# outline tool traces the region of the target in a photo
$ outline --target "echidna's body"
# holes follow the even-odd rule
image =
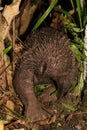
[[[27,117],[32,117],[33,119],[37,119],[39,120],[45,118],[45,113],[41,108],[38,102],[34,92],[34,88],[35,84],[50,82],[55,82],[58,89],[58,91],[60,94],[65,93],[67,89],[69,89],[73,81],[75,81],[77,77],[78,69],[76,60],[74,55],[70,48],[70,42],[66,35],[64,35],[60,32],[56,30],[49,28],[44,28],[29,35],[25,41],[27,46],[26,49],[26,51],[24,51],[23,55],[19,62],[17,67],[16,68],[13,79],[13,84],[16,91],[19,95],[20,98],[25,106],[25,113]]]

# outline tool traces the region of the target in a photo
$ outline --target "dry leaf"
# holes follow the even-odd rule
[[[6,107],[10,108],[13,112],[14,110],[14,103],[12,101],[8,100],[6,104]],[[12,111],[11,113],[10,111],[6,109],[7,114],[8,112],[6,119],[8,120],[12,120],[13,118],[13,117],[9,115],[12,115]]]
[[[2,121],[0,121],[0,130],[4,130],[4,125]]]
[[[15,2],[7,6],[5,6],[4,10],[3,15],[5,18],[8,24],[9,25],[10,25],[12,20],[14,17],[15,16],[19,13],[19,7],[21,0],[16,0]]]

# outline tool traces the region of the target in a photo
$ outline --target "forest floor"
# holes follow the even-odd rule
[[[65,96],[57,101],[57,98],[55,94],[51,94],[56,90],[52,87],[48,87],[48,88],[44,90],[42,94],[39,97],[38,95],[38,99],[44,107],[45,110],[50,116],[51,117],[43,121],[29,123],[27,119],[22,116],[21,117],[21,113],[25,110],[23,110],[23,106],[21,102],[19,100],[13,89],[14,88],[6,88],[6,90],[2,90],[2,88],[0,88],[0,117],[1,121],[4,125],[4,130],[87,130],[87,86],[83,93],[82,98],[76,96],[70,93]],[[1,127],[1,122],[0,124],[0,129]]]

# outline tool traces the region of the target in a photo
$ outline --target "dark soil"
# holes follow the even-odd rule
[[[17,116],[18,118],[19,119],[12,117],[14,118],[10,119],[10,122],[5,125],[5,130],[20,130],[20,128],[24,130],[87,130],[87,89],[84,90],[84,95],[82,101],[80,97],[74,97],[76,96],[69,93],[63,98],[58,101],[56,100],[57,98],[58,97],[48,94],[54,92],[54,88],[50,86],[45,90],[44,91],[39,97],[38,95],[38,100],[44,102],[40,102],[43,104],[43,108],[50,116],[51,114],[50,118],[47,119],[39,122],[28,123],[28,121],[25,117],[25,119],[14,114],[16,118]],[[6,105],[6,102],[9,100],[13,102],[15,107],[15,111],[19,114],[20,113],[21,115],[23,108],[23,107],[19,100],[15,94],[14,92],[9,91],[8,90],[6,95],[6,91],[4,92],[3,90],[4,95],[1,99],[1,95],[0,97],[0,109],[7,113],[6,108],[4,105]],[[6,120],[7,120],[6,114],[5,114],[0,111],[0,118]],[[64,106],[63,104],[67,104],[73,107],[75,110],[65,107]],[[13,115],[12,113],[11,115]]]

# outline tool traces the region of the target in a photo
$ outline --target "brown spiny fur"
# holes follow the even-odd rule
[[[44,28],[39,30],[38,30],[29,35],[28,36],[25,42],[26,43],[25,50],[16,68],[13,79],[13,84],[16,91],[19,95],[20,98],[25,106],[25,114],[27,117],[31,117],[33,119],[40,120],[46,118],[46,113],[42,110],[39,102],[38,101],[34,92],[34,88],[35,84],[46,83],[53,83],[55,82],[58,89],[58,94],[63,95],[70,87],[74,80],[75,81],[77,79],[78,71],[78,65],[74,55],[72,51],[71,50],[70,44],[71,44],[69,39],[68,39],[66,35],[54,29],[48,28]]]

